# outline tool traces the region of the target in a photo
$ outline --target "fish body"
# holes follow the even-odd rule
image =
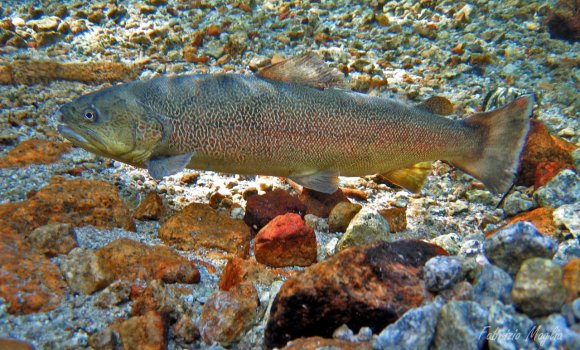
[[[522,97],[502,109],[477,115],[465,120],[452,120],[395,100],[338,89],[331,86],[336,77],[313,55],[302,55],[256,75],[223,74],[167,76],[110,87],[82,97],[60,108],[60,132],[75,144],[96,153],[147,169],[155,177],[167,176],[186,168],[244,174],[255,174],[287,177],[306,187],[328,193],[336,191],[337,176],[357,176],[384,174],[394,182],[416,191],[430,169],[427,162],[439,159],[449,161],[482,181],[492,190],[505,191],[511,184],[528,127],[533,100],[530,96]]]

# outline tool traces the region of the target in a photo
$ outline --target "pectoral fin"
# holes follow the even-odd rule
[[[415,193],[420,191],[427,177],[432,171],[431,162],[421,162],[406,168],[398,169],[380,175],[388,181],[409,191]]]
[[[173,156],[158,157],[150,159],[147,164],[149,173],[152,177],[156,179],[160,179],[167,176],[173,175],[184,170],[184,169],[190,161],[194,153],[188,153],[184,154]]]
[[[323,170],[311,174],[294,176],[288,178],[293,181],[302,186],[312,190],[329,194],[335,193],[338,188],[338,184],[339,180],[338,178],[339,174],[337,171],[329,170]]]

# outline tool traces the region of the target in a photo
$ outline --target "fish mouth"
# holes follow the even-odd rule
[[[102,144],[98,136],[93,132],[89,129],[84,129],[78,131],[65,124],[59,124],[56,129],[68,140],[74,145],[85,149],[91,152],[95,153],[99,155],[107,155],[106,149],[102,149]]]
[[[63,136],[74,144],[78,144],[79,146],[83,146],[90,143],[88,140],[76,131],[64,124],[58,124],[57,129]]]

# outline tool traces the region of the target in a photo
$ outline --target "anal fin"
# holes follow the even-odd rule
[[[337,191],[338,187],[339,179],[338,180],[339,172],[332,170],[323,170],[317,172],[305,175],[290,176],[289,179],[302,186],[315,191],[331,194]]]
[[[421,162],[406,168],[398,169],[381,174],[379,174],[388,181],[413,193],[418,193],[421,189],[427,177],[432,172],[431,162]]]
[[[149,173],[152,177],[156,179],[160,179],[167,176],[173,175],[179,172],[183,171],[190,161],[194,153],[188,153],[172,156],[157,157],[150,159],[147,164]]]

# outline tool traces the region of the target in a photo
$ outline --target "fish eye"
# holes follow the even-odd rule
[[[83,114],[84,118],[89,121],[93,122],[96,121],[97,117],[97,113],[95,110],[91,109],[88,109],[83,112]]]

